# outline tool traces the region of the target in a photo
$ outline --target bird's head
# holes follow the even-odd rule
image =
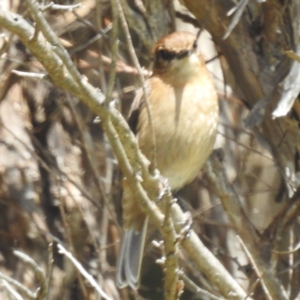
[[[201,58],[197,52],[197,38],[194,34],[187,32],[174,32],[164,37],[158,41],[153,49],[154,59],[153,74],[162,77],[167,80],[182,81],[189,80],[192,75],[196,72],[203,66],[203,62]]]

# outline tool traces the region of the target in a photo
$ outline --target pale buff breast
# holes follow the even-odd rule
[[[216,135],[219,113],[217,96],[213,85],[209,76],[201,77],[198,84],[190,83],[175,89],[171,86],[167,85],[159,79],[153,78],[152,84],[156,85],[155,93],[150,93],[148,99],[151,111],[153,125],[153,129],[155,133],[157,166],[163,176],[167,178],[172,189],[178,189],[194,179],[212,151]],[[149,146],[151,143],[150,127],[145,106],[141,113],[139,128],[140,128],[138,136],[139,144],[143,153],[150,159],[152,150]]]

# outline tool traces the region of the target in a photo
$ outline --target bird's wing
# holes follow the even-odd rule
[[[142,88],[140,88],[137,92],[137,93],[134,100],[133,100],[128,116],[127,121],[130,127],[130,128],[133,132],[136,135],[138,131],[138,121],[140,113],[140,111],[143,105],[145,104],[144,93]],[[148,96],[150,87],[149,79],[145,85],[146,96]]]

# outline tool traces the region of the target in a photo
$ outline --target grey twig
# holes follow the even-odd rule
[[[86,279],[95,289],[99,294],[99,295],[105,299],[110,300],[112,300],[102,289],[95,280],[92,275],[89,274],[83,267],[74,257],[71,253],[64,248],[61,244],[57,244],[58,248],[61,254],[66,256],[73,264],[76,268]]]
[[[1,272],[0,273],[0,279],[1,279],[7,282],[16,288],[22,295],[23,296],[28,298],[31,300],[36,300],[36,295],[25,287],[22,284],[6,275]]]
[[[76,4],[72,5],[60,5],[56,4],[53,2],[50,3],[41,8],[42,11],[51,10],[68,10],[70,11],[81,6],[81,3]]]
[[[119,24],[119,20],[117,2],[116,0],[112,0],[112,6],[113,24],[111,44],[111,64],[109,72],[109,77],[106,95],[105,103],[108,104],[111,100],[113,91],[115,84],[116,73],[116,69],[118,54],[118,48],[119,43],[118,39],[119,33],[119,27],[118,29]]]
[[[2,279],[1,281],[0,281],[5,288],[6,288],[9,293],[10,294],[17,300],[24,300],[24,298],[15,290],[13,288],[7,281]]]
[[[227,16],[234,14],[234,15],[228,28],[223,38],[224,39],[226,39],[231,33],[238,23],[242,15],[249,0],[240,0],[238,4],[230,10],[227,14]]]
[[[44,271],[34,260],[24,253],[16,250],[12,253],[20,259],[26,264],[30,266],[33,270],[39,282],[39,288],[36,293],[35,299],[38,300],[44,300],[46,297],[48,289],[47,286],[47,281],[45,276]]]
[[[242,248],[246,254],[246,255],[254,269],[257,276],[260,280],[262,285],[262,287],[264,291],[266,296],[269,300],[273,300],[273,299],[270,294],[266,286],[261,273],[260,272],[256,264],[256,263],[251,254],[244,243],[241,238],[237,235],[237,238],[239,242],[240,243]]]
[[[196,294],[193,298],[194,299],[202,299],[204,296],[205,298],[207,297],[211,300],[225,300],[224,298],[220,297],[218,297],[205,290],[201,288],[197,285],[181,271],[179,273],[180,278],[184,281],[185,285]]]
[[[40,79],[45,79],[47,76],[47,74],[43,74],[37,73],[27,72],[15,70],[12,70],[12,73],[17,75],[21,77],[33,78]]]

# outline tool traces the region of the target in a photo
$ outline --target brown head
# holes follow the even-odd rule
[[[194,34],[187,32],[174,32],[164,37],[158,41],[153,49],[154,61],[153,74],[158,75],[162,77],[171,77],[175,76],[183,78],[186,78],[186,75],[192,74],[195,67],[203,65],[202,60],[197,52],[197,38]]]

